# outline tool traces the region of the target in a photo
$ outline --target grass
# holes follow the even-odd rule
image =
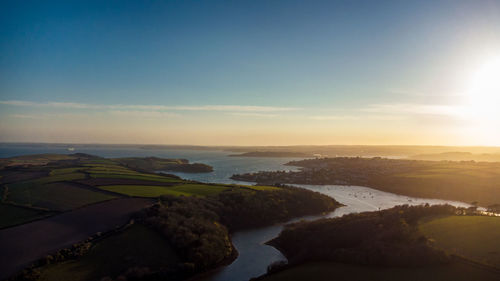
[[[96,244],[88,253],[79,259],[65,262],[48,266],[42,269],[42,273],[41,280],[50,281],[64,281],[69,280],[76,281],[99,280],[105,276],[115,277],[129,268],[137,266],[147,266],[154,270],[163,266],[174,265],[179,262],[179,258],[165,239],[158,233],[142,225],[134,225],[123,232],[104,239]]]
[[[130,196],[147,197],[158,197],[162,195],[173,195],[178,196],[182,195],[187,196],[206,196],[214,194],[230,189],[229,187],[223,186],[210,185],[196,184],[181,184],[183,185],[169,186],[158,186],[136,185],[114,185],[104,186],[98,187],[104,190],[110,191],[123,194]]]
[[[54,175],[49,176],[30,181],[31,183],[38,184],[44,184],[56,182],[65,181],[70,181],[74,180],[83,179],[85,178],[85,175],[81,173],[75,173],[77,172],[73,173],[70,173]]]
[[[281,189],[279,187],[269,186],[253,186],[245,185],[243,186],[251,189],[260,191],[267,190],[277,190]]]
[[[25,223],[39,218],[46,217],[52,213],[21,207],[15,206],[8,204],[0,203],[0,228],[2,228],[20,224]]]
[[[231,189],[229,188],[231,187],[214,185],[192,184],[183,184],[181,185],[180,185],[169,187],[170,190],[189,193],[193,195],[206,196],[216,194],[223,191]]]
[[[159,176],[144,174],[135,175],[123,174],[105,174],[95,173],[90,175],[93,178],[106,178],[125,179],[146,180],[153,181],[170,183],[183,182],[183,180],[172,178]]]
[[[181,192],[170,190],[167,187],[159,186],[131,185],[110,185],[108,186],[102,186],[98,188],[102,188],[101,189],[122,194],[130,196],[145,197],[158,197],[162,195],[168,195],[166,194],[179,196],[181,195],[190,196],[191,194],[185,192]]]
[[[51,170],[50,175],[51,176],[59,175],[68,174],[74,173],[83,169],[83,167],[72,167],[70,168],[65,168],[55,169]]]
[[[82,188],[70,183],[61,183],[39,184],[28,182],[8,185],[7,201],[9,201],[24,205],[40,207],[59,211],[68,210],[90,204],[115,198],[114,196]]]
[[[402,280],[409,281],[440,281],[444,280],[465,281],[475,280],[490,281],[498,280],[499,274],[466,264],[458,263],[440,266],[414,267],[405,268],[403,267],[385,267],[354,265],[329,262],[318,262],[300,265],[292,268],[269,276],[263,279],[263,281],[300,281],[304,280],[327,281],[335,280],[336,281],[398,281]]]
[[[443,217],[424,222],[419,225],[420,231],[430,238],[434,239],[436,246],[457,254],[470,258],[477,261],[495,266],[500,269],[500,217],[472,216],[450,216],[448,217]]]

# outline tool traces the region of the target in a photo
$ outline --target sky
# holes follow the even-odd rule
[[[114,143],[220,145],[372,144],[473,145],[500,145],[500,114],[496,109],[500,102],[500,1],[485,0],[473,1],[356,1],[123,1],[7,1],[0,1],[0,142]]]

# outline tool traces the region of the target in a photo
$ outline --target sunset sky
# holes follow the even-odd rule
[[[285,1],[1,1],[0,9],[0,142],[142,143],[161,144],[236,145],[350,144],[500,145],[500,1]]]

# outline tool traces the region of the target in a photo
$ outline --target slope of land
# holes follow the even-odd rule
[[[500,162],[500,153],[492,154],[482,153],[484,154],[475,154],[468,152],[443,152],[445,153],[425,154],[420,154],[408,157],[410,159],[419,160],[442,161],[468,161],[489,162]]]
[[[260,279],[267,280],[300,280],[309,273],[309,280],[328,280],[338,274],[338,280],[492,280],[500,278],[500,272],[494,263],[499,261],[491,259],[492,253],[498,251],[498,228],[500,224],[500,218],[477,216],[475,211],[455,208],[450,206],[399,206],[387,210],[348,215],[343,217],[309,222],[301,222],[287,226],[278,237],[269,243],[281,250],[289,260],[289,264],[271,267],[269,276]],[[470,215],[456,216],[457,213]]]
[[[360,185],[378,189],[384,191],[415,197],[433,198],[462,201],[470,203],[475,202],[482,206],[488,206],[500,203],[500,163],[478,162],[425,161],[389,159],[381,158],[349,158],[340,157],[336,158],[312,159],[288,162],[289,165],[302,167],[301,171],[293,172],[263,172],[234,175],[232,179],[268,184],[283,183],[316,184]]]
[[[186,159],[167,159],[155,157],[133,157],[131,158],[117,158],[113,160],[127,167],[138,170],[142,170],[150,172],[163,171],[171,171],[191,173],[201,173],[212,172],[213,168],[208,165],[200,163],[191,163]]]
[[[99,232],[105,232],[128,222],[130,215],[153,203],[151,199],[127,198],[123,198],[92,205],[45,219],[18,226],[0,230],[0,248],[2,253],[0,256],[0,279],[5,278],[14,273],[18,270],[41,257],[57,250],[71,245]]]
[[[154,270],[166,265],[176,265],[180,260],[171,246],[159,233],[139,224],[135,224],[124,231],[98,242],[90,249],[89,253],[85,255],[80,259],[72,260],[47,266],[43,272],[40,279],[48,281],[63,281],[70,280],[74,281],[91,280],[99,280],[104,277],[109,276],[116,276],[122,273],[123,268],[140,268],[147,266]]]
[[[0,225],[6,229],[0,230],[0,278],[7,277],[33,262],[33,266],[16,275],[13,280],[66,280],[74,272],[73,280],[93,280],[108,276],[119,279],[119,274],[133,279],[137,274],[161,279],[182,279],[231,261],[237,255],[228,237],[231,231],[281,222],[296,216],[315,214],[331,211],[340,206],[334,199],[308,190],[289,187],[207,184],[184,180],[175,176],[148,172],[158,168],[159,158],[147,158],[107,159],[85,154],[76,154],[60,156],[52,154],[10,158],[0,172],[1,212],[8,212],[0,217]],[[135,239],[142,235],[144,239],[162,240],[156,248],[145,242],[141,244]],[[141,224],[122,230],[122,226],[130,222],[133,217]],[[176,259],[169,260],[170,252],[174,252]],[[142,212],[144,207],[155,205]],[[159,258],[151,261],[150,256]],[[170,247],[160,247],[163,243]]]
[[[445,280],[464,281],[468,281],[472,280],[479,281],[498,281],[499,274],[476,266],[464,263],[457,263],[446,265],[427,267],[412,267],[408,268],[398,267],[386,267],[348,264],[331,262],[313,262],[304,264],[267,276],[257,279],[264,281],[301,281],[305,280],[326,281],[336,280],[337,281],[399,281],[403,280],[408,281],[441,281]]]
[[[423,222],[419,226],[420,231],[425,235],[434,240],[436,246],[445,249],[449,252],[472,259],[472,260],[494,266],[500,270],[500,217],[472,216],[449,216],[438,218]]]
[[[482,154],[487,153],[489,154],[500,153],[500,147],[474,147],[470,146],[466,147],[448,146],[434,146],[390,145],[299,145],[295,146],[254,146],[244,147],[215,147],[211,149],[218,148],[233,152],[238,152],[242,153],[256,151],[279,152],[296,152],[311,155],[315,154],[332,157],[339,156],[351,157],[354,156],[370,157],[377,156],[389,156],[406,157],[419,154],[432,154],[459,151],[468,152],[476,154]],[[210,147],[205,147],[205,149],[210,149]]]

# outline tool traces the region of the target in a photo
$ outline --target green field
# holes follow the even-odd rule
[[[102,164],[86,164],[86,172],[90,173],[91,177],[104,178],[102,177],[113,178],[119,176],[134,177],[134,179],[141,179],[146,178],[157,179],[158,181],[162,181],[166,179],[169,180],[175,180],[172,178],[167,177],[157,174],[152,174],[144,173],[132,170],[128,168],[114,164],[110,165]]]
[[[24,223],[40,218],[51,215],[51,213],[43,211],[20,207],[7,204],[0,203],[0,228],[11,226]]]
[[[129,268],[136,267],[147,266],[152,269],[158,269],[163,266],[174,265],[179,262],[179,258],[165,239],[158,233],[142,225],[134,225],[123,232],[104,239],[96,244],[88,253],[79,259],[51,265],[43,268],[41,280],[52,281],[76,281],[99,280],[105,276],[115,277]]]
[[[85,168],[83,167],[72,167],[70,168],[63,168],[55,169],[51,170],[50,175],[51,176],[53,176],[65,174],[69,174],[80,171],[81,170]]]
[[[75,172],[73,173],[69,173],[53,175],[45,177],[44,177],[34,180],[29,181],[29,183],[38,184],[38,185],[56,182],[65,181],[70,181],[74,180],[83,179],[85,178],[85,174]]]
[[[32,206],[61,211],[68,210],[90,204],[115,198],[115,196],[82,188],[71,183],[61,182],[62,183],[39,184],[31,182],[23,182],[25,183],[9,184],[8,187],[8,192],[6,201],[28,206]]]
[[[159,186],[132,185],[110,185],[108,186],[104,186],[98,187],[104,190],[118,193],[130,196],[145,197],[158,197],[162,195],[173,195],[178,196],[183,195],[188,196],[192,195],[188,193],[171,190],[167,187]]]
[[[448,216],[450,217],[437,218],[433,220],[422,222],[419,227],[421,232],[430,238],[434,239],[436,246],[444,249],[452,253],[455,253],[480,262],[490,264],[500,269],[500,217],[472,216]]]
[[[98,187],[104,190],[110,191],[123,194],[130,196],[147,197],[158,197],[162,195],[170,195],[181,196],[179,195],[190,196],[194,195],[201,196],[206,196],[214,194],[230,189],[229,187],[223,186],[210,185],[196,184],[180,184],[182,185],[170,186],[157,186],[135,185],[114,185],[104,186]]]
[[[254,190],[260,190],[258,191],[265,190],[277,190],[281,189],[279,187],[271,186],[254,186],[244,185],[244,187],[247,187]]]
[[[447,280],[460,281],[472,281],[470,280],[492,281],[499,280],[499,273],[497,273],[469,265],[460,263],[440,266],[414,267],[405,268],[403,267],[382,267],[355,265],[327,262],[318,262],[301,265],[269,276],[263,279],[263,281],[302,281],[306,280],[323,281],[390,281],[399,281],[403,280],[408,281],[443,281]]]
[[[159,182],[172,183],[182,182],[184,181],[178,179],[159,176],[153,175],[144,174],[140,175],[120,174],[107,174],[96,173],[89,175],[93,178],[104,178],[125,179],[146,180]]]

